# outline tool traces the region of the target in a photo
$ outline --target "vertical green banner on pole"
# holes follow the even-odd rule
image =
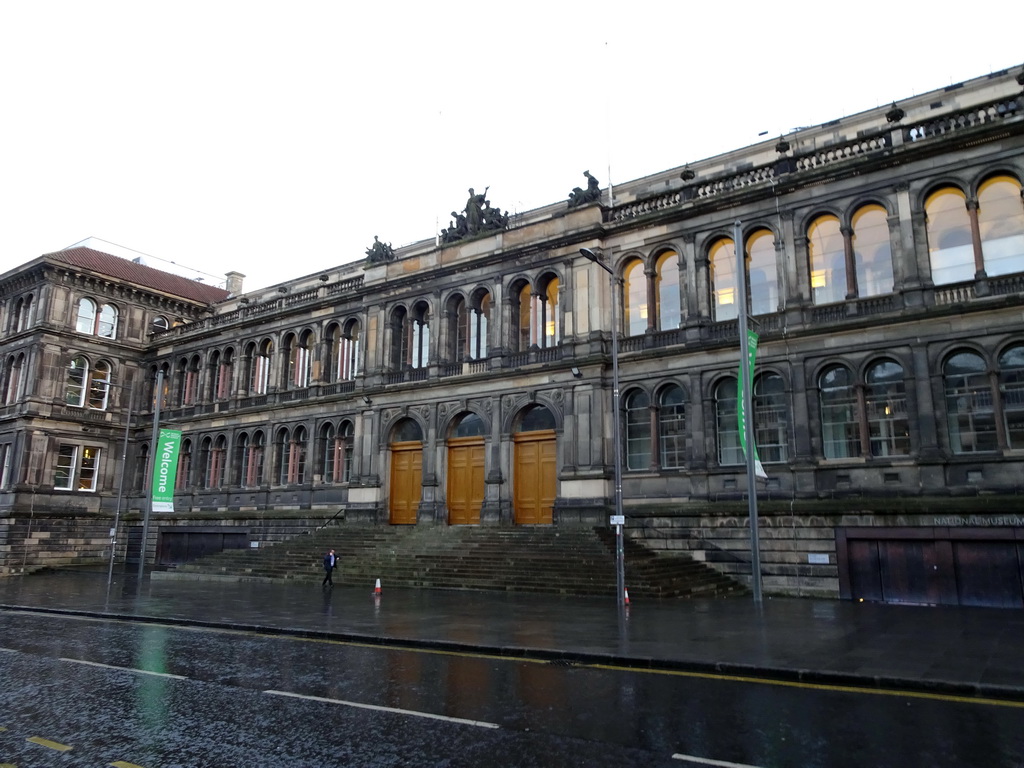
[[[746,420],[748,416],[743,395],[742,364],[737,379],[737,410],[738,418],[739,440],[743,455],[746,456],[747,448],[746,440],[747,430]],[[748,367],[750,391],[753,392],[754,371],[756,355],[759,338],[757,332],[747,329],[748,345]],[[768,479],[760,461],[755,440],[753,448],[754,453],[755,473],[760,479]]]
[[[174,492],[179,449],[182,431],[167,429],[160,429],[156,449],[151,487],[151,507],[153,512],[174,512]]]

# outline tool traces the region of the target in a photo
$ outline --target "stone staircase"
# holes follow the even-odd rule
[[[323,578],[322,557],[332,547],[341,561],[333,581],[341,585],[364,584],[370,590],[378,577],[386,586],[535,592],[574,595],[615,595],[615,535],[610,529],[503,528],[459,526],[374,526],[340,525],[259,549],[227,550],[180,566],[160,575],[165,578],[220,578],[317,581]],[[626,584],[630,597],[708,597],[747,594],[745,586],[684,555],[659,555],[626,538],[624,545]]]

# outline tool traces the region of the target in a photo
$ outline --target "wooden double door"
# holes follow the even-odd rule
[[[485,489],[485,443],[483,437],[466,437],[448,439],[448,473],[447,496],[448,522],[452,525],[468,525],[479,524]]]
[[[554,430],[541,430],[515,434],[513,438],[514,448],[514,523],[519,524],[551,524],[553,520],[553,510],[557,489],[557,475],[556,436]]]

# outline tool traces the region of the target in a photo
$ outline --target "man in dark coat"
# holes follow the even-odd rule
[[[323,566],[326,573],[321,586],[329,585],[333,586],[332,574],[335,567],[337,567],[337,560],[334,549],[331,549],[323,559]]]

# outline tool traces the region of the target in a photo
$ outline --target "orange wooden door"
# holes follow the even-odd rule
[[[448,441],[448,470],[447,501],[449,524],[456,525],[479,524],[481,507],[484,499],[485,484],[484,465],[484,439],[479,437],[453,438]]]
[[[516,524],[550,524],[553,520],[553,507],[557,489],[556,476],[556,438],[553,430],[544,430],[517,434],[513,436],[515,450],[514,463],[514,518]]]
[[[390,503],[390,523],[395,524],[415,524],[422,491],[422,443],[418,441],[391,444],[391,473],[389,489]]]

